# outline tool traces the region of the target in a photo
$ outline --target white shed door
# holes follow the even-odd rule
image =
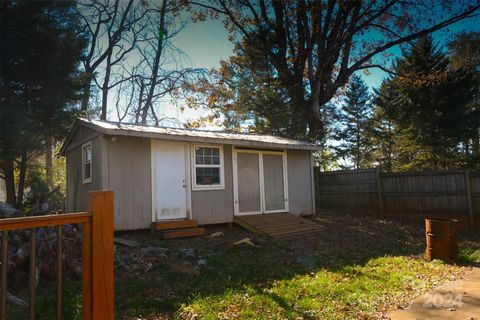
[[[183,219],[187,217],[187,180],[186,176],[187,158],[187,145],[180,143],[174,143],[154,141],[152,144],[152,166],[154,178],[153,185],[154,206],[155,210],[156,220],[162,220]]]

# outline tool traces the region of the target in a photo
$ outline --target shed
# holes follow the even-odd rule
[[[66,157],[67,181],[67,212],[86,211],[88,191],[103,189],[113,190],[115,194],[115,230],[147,229],[154,223],[162,221],[195,219],[201,224],[233,223],[235,216],[287,212],[299,215],[307,215],[315,213],[312,152],[319,149],[316,144],[269,135],[172,128],[91,120],[78,118],[59,153]]]

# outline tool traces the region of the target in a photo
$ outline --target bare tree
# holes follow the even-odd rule
[[[77,10],[83,22],[84,28],[83,32],[89,37],[89,44],[86,55],[84,59],[84,69],[87,79],[81,104],[81,111],[87,112],[91,95],[91,89],[92,81],[94,81],[100,89],[102,98],[101,101],[101,119],[106,120],[107,114],[108,92],[113,88],[126,79],[117,79],[112,83],[112,75],[114,66],[124,61],[128,54],[132,52],[135,47],[137,39],[136,34],[141,21],[149,11],[148,7],[143,1],[127,0],[116,0],[113,2],[106,0],[79,0],[77,3]],[[103,79],[97,79],[100,67],[103,67],[102,73]]]
[[[137,48],[141,59],[128,76],[130,87],[130,93],[136,97],[136,104],[133,99],[128,105],[134,107],[133,116],[135,123],[146,124],[150,116],[157,126],[164,118],[158,114],[155,105],[163,99],[170,97],[176,90],[180,90],[183,83],[187,80],[203,72],[203,69],[183,68],[182,62],[185,58],[185,54],[173,45],[171,40],[186,27],[186,21],[181,20],[177,12],[184,6],[181,1],[164,0],[145,17],[146,23],[143,27],[143,31],[139,36]]]

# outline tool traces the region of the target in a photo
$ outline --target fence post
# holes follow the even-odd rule
[[[320,167],[314,167],[314,195],[315,211],[317,211],[320,206]]]
[[[377,167],[376,170],[376,184],[378,197],[379,213],[381,215],[385,215],[384,209],[383,194],[382,189],[381,172],[380,167]]]
[[[471,187],[471,183],[470,172],[468,169],[464,170],[465,176],[466,189],[467,203],[469,219],[469,224],[470,228],[474,228],[474,226],[473,205]]]
[[[114,320],[114,246],[113,195],[113,191],[94,191],[88,193],[88,212],[92,214],[92,223],[84,223],[84,237],[83,266],[84,266],[82,283],[83,287],[82,291],[84,296],[83,307],[83,319],[97,319]]]

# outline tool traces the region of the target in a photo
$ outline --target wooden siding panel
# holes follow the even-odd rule
[[[287,149],[287,165],[288,187],[289,213],[290,212],[297,215],[306,215],[313,214],[313,201],[312,196],[311,165],[310,158],[311,154],[310,151],[297,150]]]
[[[232,150],[232,146],[228,145],[224,145],[224,166],[225,190],[204,190],[192,191],[191,202],[192,200],[192,218],[197,220],[200,225],[209,224],[233,222],[234,217],[233,192]]]
[[[104,151],[102,148],[102,141],[103,137],[98,136],[91,140],[92,142],[92,183],[83,184],[82,169],[82,146],[80,145],[66,152],[67,180],[67,212],[85,211],[87,209],[88,191],[101,190],[103,186],[102,169],[102,154]]]
[[[108,157],[108,188],[114,191],[117,196],[115,198],[115,230],[126,230],[145,229],[150,228],[152,220],[151,195],[151,149],[150,139],[125,137],[116,137],[116,139],[107,139]]]

